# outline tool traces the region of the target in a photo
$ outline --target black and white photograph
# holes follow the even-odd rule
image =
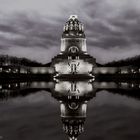
[[[140,1],[136,0],[72,0],[68,1],[64,0],[0,0],[0,140],[140,140],[140,47]]]

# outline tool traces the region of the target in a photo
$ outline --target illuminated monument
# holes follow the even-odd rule
[[[75,15],[71,15],[69,19],[66,23],[64,27],[64,28],[61,40],[61,51],[57,56],[52,59],[52,67],[54,67],[55,71],[56,72],[58,76],[63,75],[82,75],[91,76],[93,69],[96,65],[95,60],[95,58],[91,57],[87,52],[86,41],[83,24],[79,21],[77,16]]]

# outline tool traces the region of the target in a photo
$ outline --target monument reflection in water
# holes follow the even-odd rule
[[[59,100],[60,104],[61,116],[63,125],[63,129],[65,133],[69,136],[70,140],[76,140],[79,134],[81,134],[84,130],[84,123],[86,118],[87,104],[88,101],[95,96],[95,89],[94,89],[92,84],[88,81],[63,81],[56,83],[52,92],[52,96],[58,100]]]
[[[118,94],[119,93],[124,93],[122,94],[128,93],[130,97],[131,96],[135,96],[133,91],[135,91],[139,92],[140,86],[140,82],[132,81],[134,82],[107,82],[101,81],[103,82],[89,80],[85,81],[62,81],[56,80],[58,81],[49,81],[51,82],[42,81],[18,82],[12,82],[1,83],[0,86],[0,98],[3,100],[7,100],[10,98],[14,98],[18,96],[25,96],[36,91],[38,91],[45,90],[50,92],[52,96],[53,97],[60,102],[60,107],[61,117],[63,125],[63,129],[64,131],[68,136],[70,140],[74,140],[77,139],[78,135],[82,133],[84,130],[84,123],[86,118],[87,110],[87,102],[95,97],[98,91],[103,90],[110,90],[115,93],[117,89]],[[134,94],[130,94],[131,91]]]

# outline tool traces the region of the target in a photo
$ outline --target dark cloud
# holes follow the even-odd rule
[[[31,59],[35,59],[44,63],[50,61],[52,56],[58,53],[58,50],[59,49],[55,48],[60,46],[60,38],[62,30],[63,25],[58,22],[57,23],[53,22],[52,24],[49,18],[42,19],[44,18],[41,16],[37,16],[33,14],[29,16],[27,14],[19,13],[21,14],[17,13],[13,15],[12,15],[6,19],[3,19],[3,23],[0,23],[0,49],[1,49],[0,53],[4,54],[15,55],[19,57],[26,57]],[[37,55],[41,55],[43,57],[41,57]],[[52,53],[51,49],[52,50],[54,51]]]
[[[28,15],[20,14],[16,14],[18,15],[14,15],[14,17],[10,19],[8,19],[7,24],[8,25],[2,24],[0,26],[0,40],[5,41],[5,43],[11,43],[11,45],[27,47],[36,47],[36,46],[40,47],[44,47],[46,48],[58,45],[58,43],[54,41],[54,39],[57,40],[59,39],[59,34],[60,36],[59,30],[56,30],[57,28],[59,29],[59,24],[51,24],[46,18],[46,22],[41,19],[38,20],[39,17],[34,18],[34,15],[28,17]]]
[[[105,48],[108,48],[118,46],[121,48],[123,47],[127,47],[130,45],[135,44],[140,42],[138,41],[137,43],[136,40],[139,40],[138,33],[139,35],[139,23],[140,15],[137,10],[132,9],[134,10],[127,8],[129,9],[120,12],[120,10],[116,16],[111,16],[109,17],[106,15],[110,14],[105,9],[107,9],[107,7],[111,8],[102,1],[95,2],[89,1],[87,5],[88,6],[87,8],[88,10],[87,15],[90,19],[94,19],[90,22],[92,23],[87,23],[87,32],[87,36],[89,32],[93,32],[89,35],[90,39],[91,37],[96,38],[97,41],[95,41],[91,39],[89,42],[90,45],[93,44],[93,46],[97,46]],[[102,2],[104,3],[104,9],[99,9],[102,7]],[[112,6],[112,15],[115,10]],[[94,3],[96,4],[94,5],[93,5]]]

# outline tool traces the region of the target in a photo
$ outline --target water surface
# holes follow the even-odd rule
[[[54,98],[55,92],[55,84],[46,82],[42,82],[42,86],[40,82],[25,84],[24,88],[18,86],[11,89],[11,86],[7,86],[2,84],[0,103],[0,139],[7,140],[55,140],[65,140],[69,138],[63,131],[62,127],[62,123],[60,115],[60,101],[63,96],[61,98],[62,87],[58,93],[59,97],[58,101],[58,96]],[[139,88],[132,88],[132,87],[128,90],[127,86],[119,89],[115,87],[111,89],[106,87],[102,88],[98,86],[98,88],[94,86],[95,90],[90,91],[86,90],[81,90],[77,84],[76,88],[75,94],[80,94],[79,91],[84,91],[87,95],[89,91],[91,97],[88,101],[87,106],[88,104],[87,113],[86,111],[87,116],[84,125],[84,132],[77,138],[83,140],[87,139],[88,140],[138,140],[140,139],[140,127],[139,123],[140,119],[140,107]],[[67,88],[63,88],[63,91],[67,97],[67,92],[64,92]],[[87,81],[84,85],[88,86]],[[72,85],[71,88],[75,88]],[[31,87],[34,83],[35,85]],[[84,95],[80,95],[81,97]]]

